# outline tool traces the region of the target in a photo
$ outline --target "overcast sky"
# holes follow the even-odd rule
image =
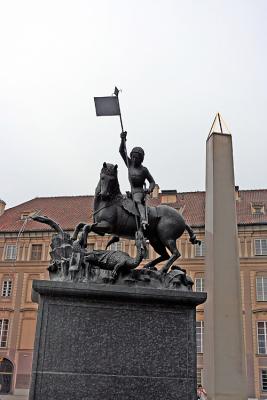
[[[121,127],[118,117],[96,117],[93,97],[111,95],[116,84],[121,90],[120,99],[123,122],[128,134],[127,146],[130,151],[133,146],[142,146],[146,153],[144,164],[148,168],[161,189],[176,189],[180,191],[205,190],[205,143],[216,112],[220,111],[233,137],[236,184],[242,189],[267,188],[266,158],[267,146],[267,0],[97,0],[54,0],[50,1],[0,0],[0,196],[10,207],[37,196],[85,195],[94,193],[103,161],[117,163],[122,192],[129,189],[126,168],[118,153]]]

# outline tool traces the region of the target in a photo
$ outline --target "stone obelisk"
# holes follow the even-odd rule
[[[205,307],[204,336],[204,384],[210,400],[247,400],[244,346],[241,301],[240,277],[235,196],[232,138],[230,134],[211,132],[207,140],[206,147],[206,198],[205,233],[206,255],[205,282],[208,299]]]

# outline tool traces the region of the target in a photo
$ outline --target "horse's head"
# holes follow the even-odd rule
[[[105,162],[104,161],[103,166],[100,175],[100,194],[103,200],[107,200],[112,198],[118,194],[120,194],[120,192],[117,173],[118,167],[118,165],[109,164]]]

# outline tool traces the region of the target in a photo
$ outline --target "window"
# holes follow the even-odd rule
[[[256,295],[257,301],[267,301],[267,276],[257,276],[256,279]]]
[[[262,391],[265,391],[263,392],[267,391],[267,370],[261,370],[261,387]]]
[[[122,242],[115,242],[117,243],[112,243],[109,247],[110,250],[118,251],[122,251]]]
[[[31,248],[31,260],[41,260],[42,252],[42,245],[40,244],[33,244]]]
[[[197,368],[197,385],[204,383],[202,381],[202,370],[203,372],[202,368]]]
[[[146,243],[147,251],[144,256],[144,259],[149,259],[150,257],[150,247],[149,243]]]
[[[258,353],[261,354],[267,354],[266,349],[267,351],[267,322],[265,321],[260,321],[262,322],[257,322],[257,329],[258,347]]]
[[[198,257],[204,257],[205,255],[205,242],[203,241],[202,240],[200,245],[196,245],[195,248],[195,256]]]
[[[89,243],[87,246],[87,248],[88,252],[92,252],[94,249],[95,244],[93,243]]]
[[[5,297],[9,297],[11,296],[12,288],[12,281],[10,280],[4,280],[2,285],[2,289],[1,296]]]
[[[203,353],[203,343],[204,325],[204,321],[197,321],[196,324],[196,337],[197,349],[197,353]]]
[[[203,276],[199,276],[195,278],[195,291],[198,292],[204,292],[204,286],[205,280]]]
[[[16,260],[17,253],[17,249],[16,245],[8,245],[6,246],[5,259],[8,260]]]
[[[7,319],[0,319],[0,348],[7,347],[8,330],[9,324],[9,320]]]
[[[255,239],[255,255],[267,255],[267,239]]]
[[[257,215],[264,215],[265,211],[265,208],[263,203],[253,203],[252,202],[251,207],[252,214]]]

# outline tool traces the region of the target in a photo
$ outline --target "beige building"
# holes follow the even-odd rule
[[[64,230],[71,232],[77,223],[82,221],[87,222],[92,219],[93,196],[72,196],[74,197],[37,198],[9,209],[5,209],[5,203],[0,200],[0,368],[1,393],[26,393],[29,387],[37,310],[37,305],[31,302],[31,287],[33,279],[48,279],[47,267],[49,260],[49,243],[53,233],[48,226],[29,220],[29,215],[37,212],[41,215],[46,215],[58,222]],[[240,191],[236,188],[236,197],[238,227],[241,281],[247,373],[250,398],[267,399],[267,209],[267,190],[250,190]],[[192,246],[186,233],[178,241],[178,248],[182,255],[178,263],[185,268],[195,281],[195,290],[205,291],[204,273],[205,263],[204,220],[205,216],[205,192],[178,193],[174,190],[161,192],[155,191],[150,202],[152,206],[165,202],[179,210],[203,242],[200,247]],[[203,362],[204,306],[198,306],[197,316],[198,379],[201,380]],[[89,235],[89,248],[103,249],[108,241],[108,237]],[[115,245],[134,256],[135,248],[133,241],[125,240]],[[154,250],[149,248],[149,258],[157,257]]]

